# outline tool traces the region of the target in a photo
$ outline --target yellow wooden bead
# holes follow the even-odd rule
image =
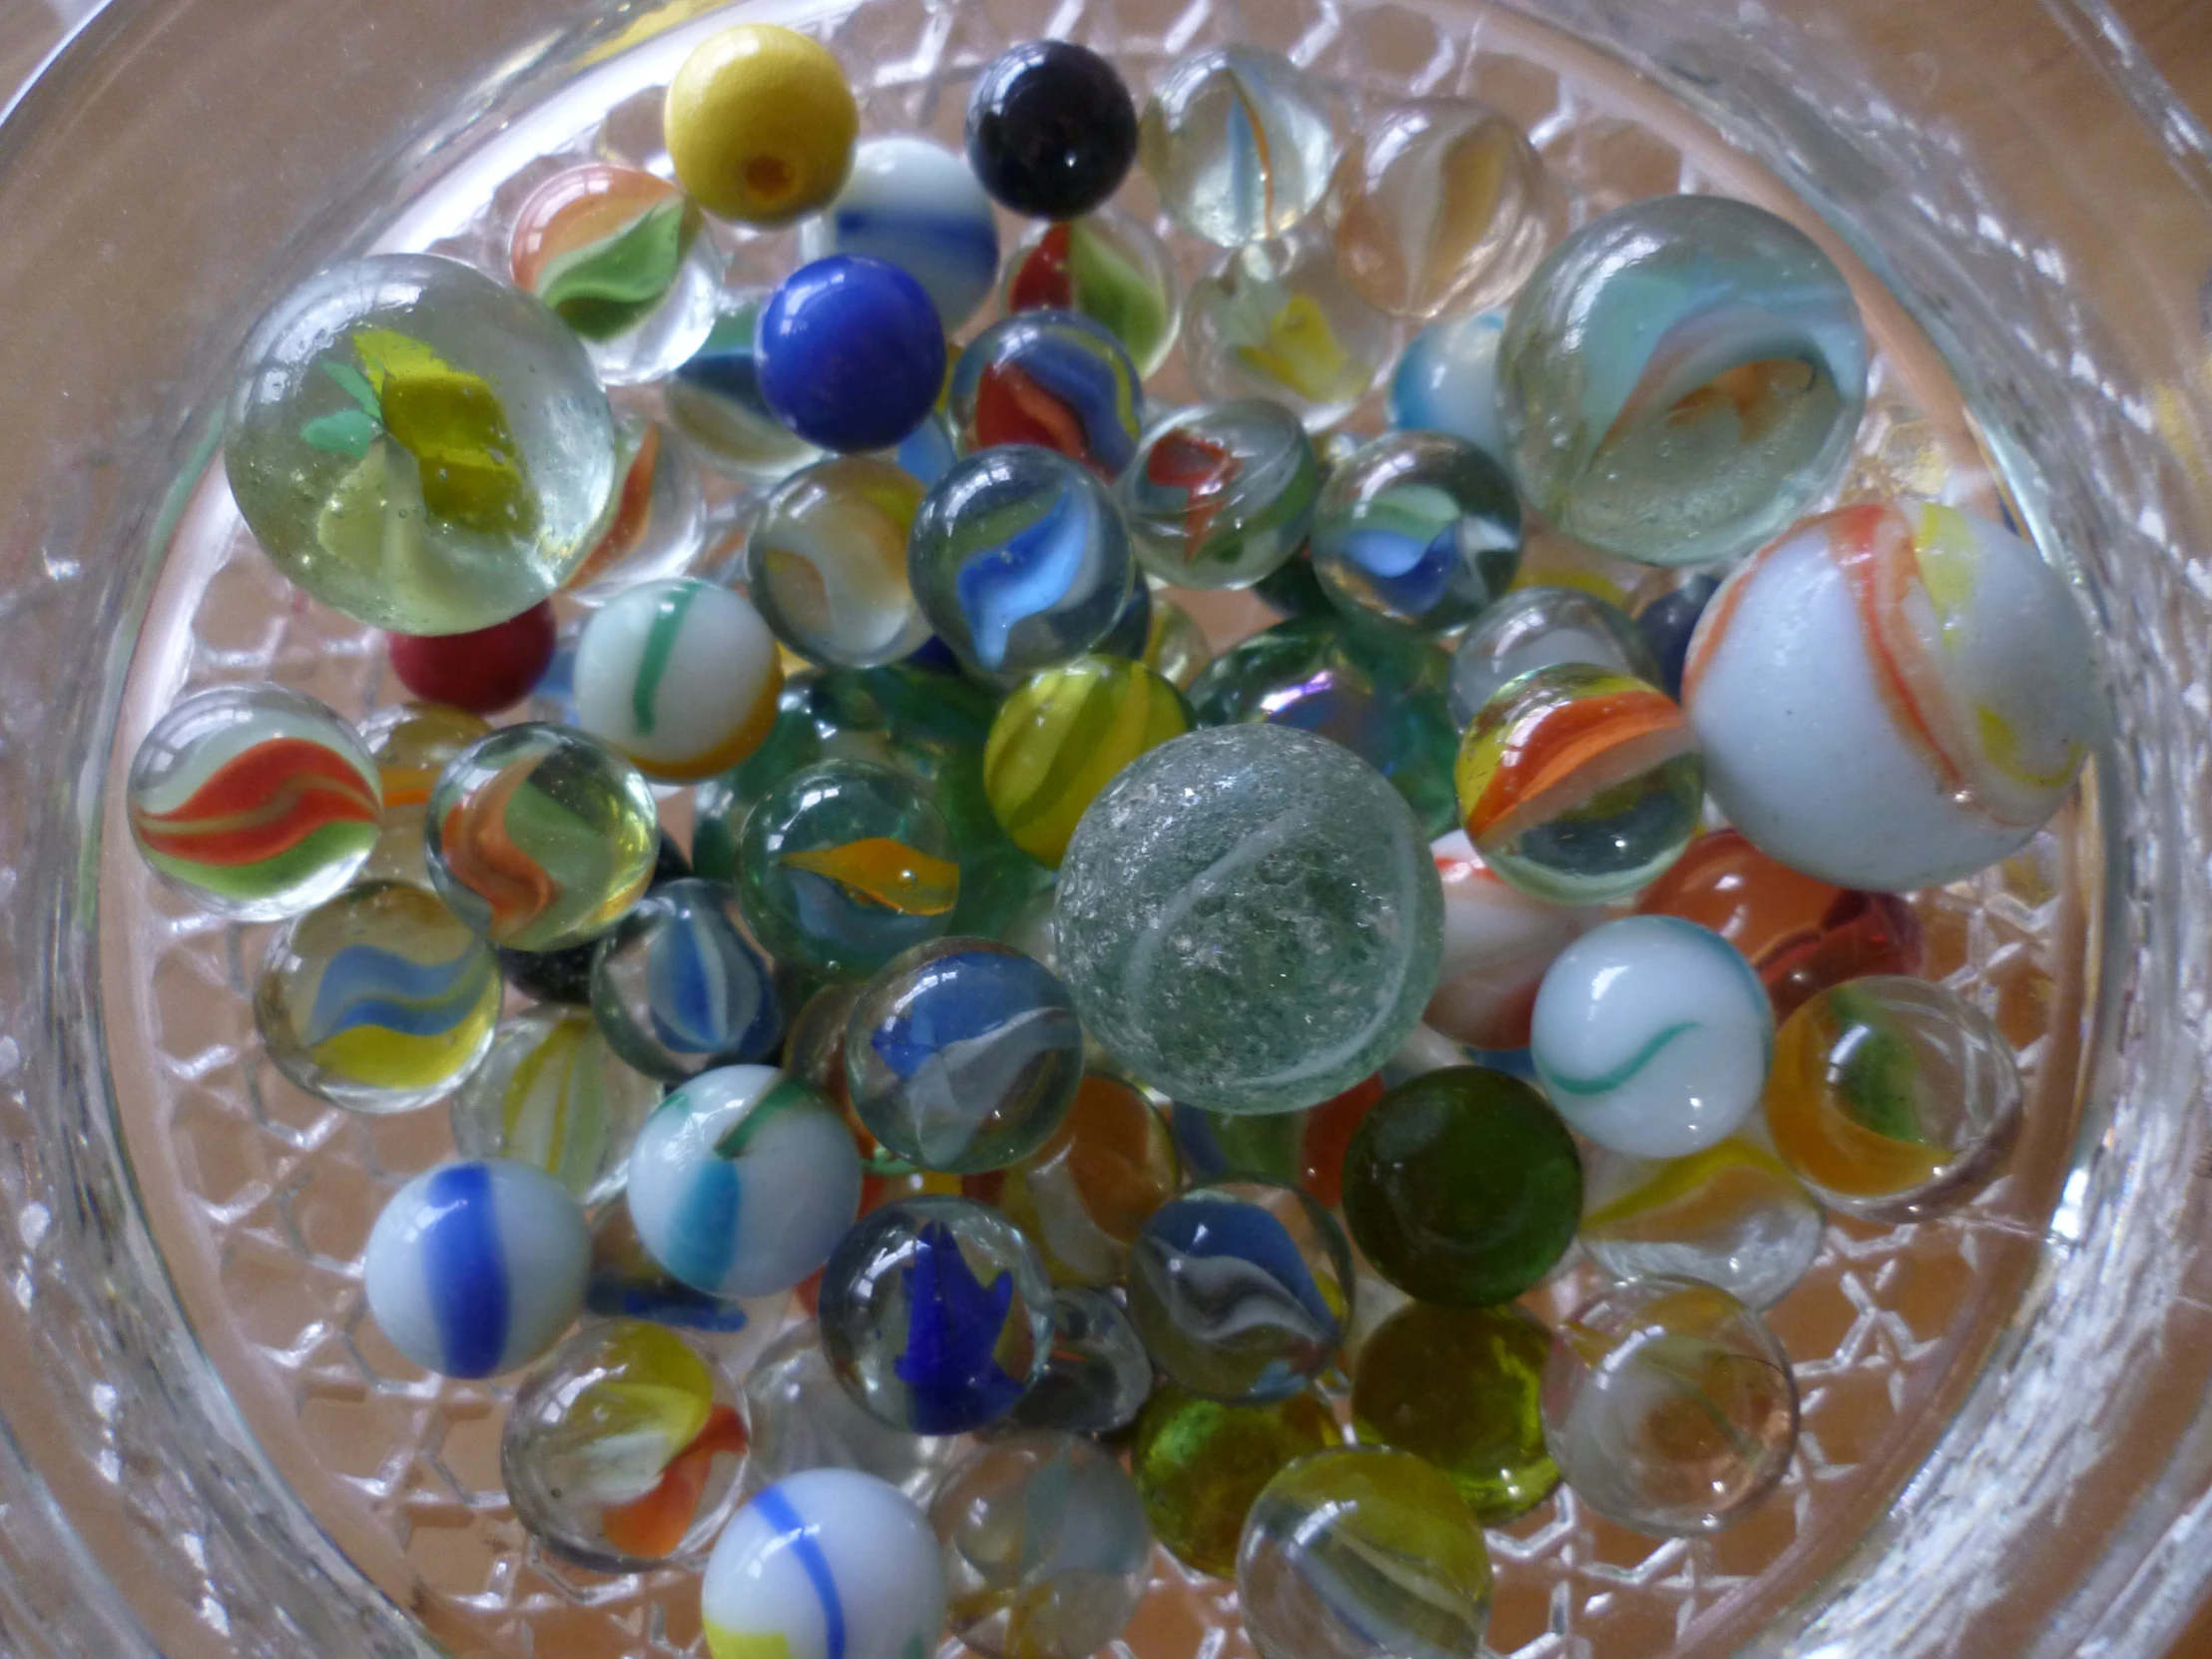
[[[707,211],[725,219],[758,226],[782,226],[827,206],[840,190],[849,170],[859,121],[855,100],[833,55],[818,41],[775,25],[740,25],[713,36],[690,53],[668,89],[664,120],[666,140],[680,184]]]

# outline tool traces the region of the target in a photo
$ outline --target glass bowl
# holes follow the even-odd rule
[[[0,127],[0,261],[23,279],[0,327],[9,438],[0,454],[0,888],[8,931],[0,962],[0,1631],[25,1654],[686,1653],[697,1646],[697,1595],[677,1573],[606,1579],[558,1567],[529,1546],[500,1491],[497,1444],[508,1387],[427,1379],[387,1349],[361,1310],[360,1251],[382,1198],[449,1147],[443,1112],[364,1121],[299,1095],[259,1057],[244,995],[266,935],[186,911],[131,855],[116,786],[138,736],[187,689],[273,676],[353,712],[392,693],[369,635],[286,589],[242,533],[221,482],[213,414],[246,328],[282,289],[341,252],[421,246],[478,257],[546,155],[653,155],[659,88],[699,35],[743,15],[818,29],[862,86],[865,126],[954,135],[973,72],[1008,41],[1050,31],[1111,51],[1141,87],[1194,48],[1240,37],[1291,52],[1329,82],[1341,119],[1387,94],[1475,91],[1527,127],[1582,216],[1642,195],[1696,188],[1756,199],[1816,230],[1852,274],[1882,349],[1875,398],[1844,493],[1905,489],[2012,513],[2078,588],[2100,627],[2116,729],[2071,808],[2021,855],[1921,901],[1935,973],[1994,1013],[2026,1062],[2029,1127],[2004,1177],[1955,1217],[1890,1232],[1841,1222],[1773,1323],[1799,1366],[1807,1434],[1780,1493],[1742,1526],[1702,1542],[1649,1540],[1595,1520],[1563,1494],[1492,1537],[1500,1578],[1490,1646],[1500,1653],[2154,1654],[2192,1610],[2212,1565],[2190,1541],[2212,1501],[2212,1119],[2205,1110],[2212,622],[2212,378],[2201,284],[2212,262],[2212,174],[2203,140],[2095,0],[1690,3],[1686,0],[861,0],[857,5],[346,0],[118,0],[81,27]],[[1149,1659],[1246,1651],[1227,1584],[1186,1576],[1165,1559],[1125,1649]],[[795,258],[789,235],[727,238],[739,276],[773,278]]]

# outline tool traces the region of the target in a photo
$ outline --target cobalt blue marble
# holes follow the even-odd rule
[[[1336,1221],[1300,1188],[1247,1177],[1195,1189],[1161,1208],[1146,1222],[1132,1251],[1128,1288],[1130,1316],[1158,1368],[1175,1383],[1208,1397],[1239,1401],[1272,1401],[1299,1391],[1333,1360],[1352,1322],[1354,1277],[1348,1246]]]
[[[963,1198],[927,1195],[891,1203],[862,1219],[837,1247],[824,1271],[819,1318],[826,1351],[840,1382],[861,1406],[880,1420],[914,1434],[971,1432],[1005,1415],[1046,1367],[1052,1336],[1051,1287],[1036,1251],[1014,1225],[998,1212]]]
[[[1038,219],[1071,220],[1093,211],[1115,192],[1135,161],[1138,141],[1137,113],[1131,95],[1113,65],[1093,51],[1069,42],[1045,39],[1013,46],[985,67],[972,91],[966,117],[966,152],[976,178],[993,198],[1017,213]]]
[[[718,1065],[764,1059],[782,1039],[784,1020],[769,962],[744,934],[735,892],[723,883],[688,876],[656,886],[598,946],[590,994],[598,1027],[617,1056],[636,1069],[666,1082],[678,1082]]]
[[[942,325],[926,290],[911,275],[880,260],[837,254],[803,267],[779,285],[759,315],[754,359],[763,401],[790,429],[814,445],[839,451],[876,451],[898,444],[929,414],[943,385],[946,357]]]
[[[804,227],[801,248],[809,260],[835,254],[859,255],[893,264],[914,276],[928,293],[948,332],[964,322],[991,291],[998,270],[999,242],[991,203],[962,159],[926,140],[906,134],[867,139],[857,147],[846,183],[829,209]]]
[[[364,1275],[369,1312],[391,1345],[424,1370],[464,1380],[494,1376],[527,1364],[549,1350],[582,1309],[591,1251],[586,1221],[576,1199],[556,1180],[532,1166],[506,1159],[451,1163],[413,1179],[390,1200],[370,1232]]]
[[[630,1215],[644,1249],[677,1279],[709,1295],[729,1299],[767,1296],[790,1289],[823,1264],[859,1209],[861,1174],[857,1148],[835,1109],[798,1079],[770,1067],[738,1064],[703,1073],[667,1099],[646,1123],[631,1153],[627,1194]]]
[[[1119,477],[1134,456],[1144,417],[1142,383],[1136,367],[1119,339],[1101,324],[1075,312],[1049,309],[1018,312],[989,325],[959,356],[950,387],[950,406],[965,448],[972,451],[1002,444],[1038,444],[1080,461],[1109,482]]]
[[[1094,647],[1112,631],[1128,600],[1135,566],[1122,514],[1105,486],[1078,464],[1048,449],[1022,445],[984,450],[959,462],[924,498],[908,543],[908,577],[916,598],[937,636],[967,665],[989,676],[1009,681],[1068,660]]]
[[[1503,311],[1488,310],[1432,323],[1418,331],[1407,345],[1388,385],[1387,409],[1390,426],[1398,429],[1439,431],[1466,440],[1494,459],[1502,459],[1503,440],[1496,407],[1496,358],[1505,320]]]
[[[1065,1120],[1082,1074],[1083,1036],[1067,988],[1045,966],[1017,950],[982,938],[945,938],[920,945],[888,963],[863,989],[850,1018],[845,1055],[846,1081],[856,1113],[885,1149],[923,1169],[970,1174],[1013,1165],[1038,1149]]]

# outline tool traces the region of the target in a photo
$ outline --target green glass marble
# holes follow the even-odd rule
[[[1415,642],[1354,637],[1335,617],[1307,616],[1288,621],[1248,638],[1221,654],[1195,681],[1190,694],[1199,722],[1207,727],[1259,723],[1296,727],[1333,740],[1361,757],[1392,783],[1430,837],[1449,831],[1458,820],[1452,772],[1460,736],[1447,707],[1440,655]]]
[[[1202,1398],[1169,1383],[1159,1384],[1138,1420],[1130,1467],[1156,1539],[1185,1565],[1226,1579],[1235,1572],[1239,1541],[1254,1500],[1273,1477],[1298,1458],[1342,1443],[1342,1434],[1327,1404],[1311,1390],[1265,1404],[1233,1404]]]
[[[1516,1078],[1480,1067],[1452,1067],[1419,1075],[1388,1091],[1362,1122],[1347,1153],[1344,1170],[1344,1214],[1354,1238],[1378,1274],[1421,1301],[1476,1308],[1510,1301],[1538,1283],[1573,1241],[1581,1210],[1581,1165],[1571,1134],[1537,1090]]]
[[[1355,1365],[1352,1400],[1355,1430],[1362,1443],[1377,1443],[1414,1454],[1445,1474],[1485,1524],[1500,1524],[1540,1503],[1556,1485],[1560,1475],[1544,1441],[1539,1403],[1540,1386],[1551,1339],[1544,1325],[1515,1304],[1469,1310],[1412,1303],[1393,1313],[1366,1340]]]
[[[1289,728],[1262,724],[1194,732],[1146,753],[1120,774],[1083,815],[1060,870],[1053,924],[1061,967],[1087,1031],[1129,1072],[1180,1101],[1215,1110],[1278,1111],[1318,1104],[1371,1074],[1409,1034],[1435,984],[1441,952],[1442,890],[1426,836],[1411,813],[1381,776],[1335,743]]]
[[[748,814],[740,833],[736,883],[745,920],[760,942],[778,959],[834,977],[863,977],[902,951],[945,932],[957,901],[961,876],[950,831],[923,785],[899,770],[870,763],[834,759],[802,769],[781,782]]]
[[[963,677],[898,664],[867,670],[802,671],[787,682],[770,736],[745,764],[699,787],[693,851],[698,872],[722,880],[737,879],[739,833],[752,807],[784,780],[806,766],[832,759],[870,762],[899,770],[926,786],[951,834],[961,872],[961,895],[947,926],[955,933],[992,935],[1050,881],[1050,875],[1006,836],[986,799],[982,781],[983,748],[1000,699],[996,692]]]

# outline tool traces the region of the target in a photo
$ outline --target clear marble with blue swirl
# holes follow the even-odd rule
[[[848,1395],[873,1417],[911,1434],[948,1435],[974,1430],[1005,1417],[1047,1365],[1053,1331],[1050,1283],[1037,1251],[1001,1213],[965,1198],[927,1195],[892,1202],[866,1216],[846,1234],[824,1270],[819,1317],[825,1350]]]
[[[1742,954],[1718,934],[1691,922],[1668,916],[1631,916],[1603,924],[1567,946],[1549,967],[1538,990],[1531,1022],[1531,1056],[1545,1093],[1571,1128],[1604,1148],[1642,1158],[1678,1158],[1714,1145],[1736,1132],[1761,1099],[1773,1057],[1776,1021],[1764,986]]]
[[[924,1169],[963,1174],[1005,1168],[1034,1153],[1066,1119],[1082,1074],[1083,1037],[1069,992],[1051,971],[1024,953],[985,938],[929,940],[891,960],[865,985],[851,1014],[845,1051],[845,1076],[856,1114],[887,1151]]]
[[[973,451],[1003,444],[1032,444],[1051,449],[1082,463],[1109,483],[1120,476],[1134,455],[1145,415],[1142,380],[1125,346],[1106,326],[1074,311],[1041,309],[1014,313],[988,326],[960,353],[949,386],[949,406],[964,448]]]
[[[1232,1179],[1186,1192],[1149,1218],[1132,1251],[1128,1288],[1130,1317],[1156,1365],[1172,1382],[1207,1398],[1262,1403],[1296,1394],[1334,1360],[1352,1324],[1355,1282],[1348,1245],[1335,1219],[1301,1189],[1272,1181]]]
[[[735,891],[724,883],[693,877],[662,883],[599,946],[592,972],[592,1007],[600,1030],[612,1050],[632,1067],[664,1081],[679,1082],[717,1066],[765,1059],[783,1038],[784,1018],[768,960],[746,936]]]
[[[711,1296],[734,1300],[769,1296],[795,1286],[824,1264],[859,1209],[862,1171],[853,1137],[830,1102],[787,1073],[762,1065],[734,1065],[703,1073],[664,1101],[640,1132],[630,1158],[627,1197],[631,1220],[647,1253],[679,1281]]]
[[[415,1178],[393,1195],[371,1230],[365,1256],[364,1281],[368,1310],[385,1339],[416,1366],[445,1377],[477,1380],[511,1371],[545,1354],[581,1312],[591,1254],[587,1224],[577,1200],[552,1177],[529,1165],[505,1159],[449,1163]]]
[[[991,291],[998,270],[999,244],[992,204],[963,159],[938,145],[908,134],[869,138],[856,147],[847,181],[828,209],[801,228],[802,256],[811,262],[832,254],[862,255],[900,267],[922,284],[947,331],[960,327]]]
[[[1864,324],[1843,273],[1813,240],[1788,222],[1747,203],[1712,197],[1673,196],[1632,203],[1588,224],[1545,259],[1510,308],[1497,359],[1497,402],[1507,464],[1527,501],[1564,534],[1604,552],[1663,566],[1701,564],[1742,554],[1771,539],[1808,510],[1842,473],[1865,403],[1869,348]]]
[[[269,943],[256,988],[255,1016],[268,1058],[289,1082],[349,1110],[377,1114],[411,1111],[444,1097],[474,1070],[491,1045],[502,999],[498,964],[489,947],[425,889],[400,882],[372,881],[355,885],[292,921]]]
[[[1474,618],[1506,591],[1519,567],[1522,537],[1520,505],[1502,468],[1475,445],[1438,431],[1389,432],[1364,445],[1332,472],[1319,501],[1311,544],[1315,572],[1331,602],[1356,622],[1377,619],[1431,631],[1443,631]]]
[[[913,591],[934,631],[964,664],[995,680],[1008,681],[1071,659],[1098,644],[1111,631],[1127,602],[1135,569],[1121,512],[1105,486],[1078,464],[1046,448],[1011,445],[978,452],[959,462],[930,490],[917,514],[908,547],[908,576]]]

